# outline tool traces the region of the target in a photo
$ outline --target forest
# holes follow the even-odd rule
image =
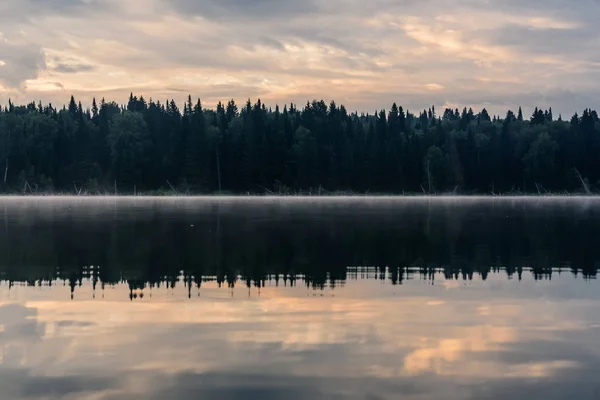
[[[72,95],[69,104],[59,108],[38,103],[0,107],[0,192],[26,194],[68,193],[81,195],[114,194],[349,194],[439,194],[450,193],[500,195],[504,194],[593,193],[600,189],[600,122],[596,111],[588,109],[565,120],[553,116],[552,110],[535,109],[533,115],[524,117],[520,107],[501,116],[491,116],[485,108],[476,113],[471,109],[446,109],[440,112],[433,107],[414,114],[393,103],[390,109],[368,114],[349,113],[343,105],[314,100],[299,108],[293,104],[272,108],[258,100],[239,107],[233,100],[209,110],[189,97],[181,111],[175,101],[155,102],[131,94],[126,105],[94,99],[91,108],[85,108]]]

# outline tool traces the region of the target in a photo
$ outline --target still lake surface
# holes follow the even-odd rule
[[[600,284],[595,280],[600,263],[600,199],[588,198],[338,198],[310,199],[284,198],[0,198],[0,399],[490,399],[600,399]]]

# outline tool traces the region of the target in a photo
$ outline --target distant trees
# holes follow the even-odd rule
[[[566,121],[554,118],[552,110],[535,109],[531,118],[524,118],[520,106],[516,114],[509,110],[504,118],[489,114],[485,109],[476,114],[472,109],[447,109],[438,115],[434,107],[414,115],[394,103],[389,111],[379,110],[373,115],[352,113],[333,102],[311,101],[300,110],[293,104],[268,108],[259,100],[240,107],[232,100],[213,109],[205,109],[200,101],[188,97],[181,111],[174,101],[148,101],[131,93],[126,105],[94,99],[91,109],[85,109],[73,96],[63,109],[32,103],[19,107],[10,101],[8,107],[0,107],[0,186],[4,192],[85,191],[89,193],[113,193],[115,183],[121,193],[167,189],[190,193],[228,192],[233,193],[303,192],[320,193],[343,191],[391,193],[441,193],[445,192],[488,193],[555,191],[581,191],[583,186],[600,188],[600,122],[596,111],[588,109]]]
[[[111,151],[111,161],[110,174],[119,186],[131,187],[137,184],[141,185],[148,182],[149,178],[146,175],[151,169],[149,165],[151,161],[150,156],[152,143],[147,126],[142,114],[130,111],[126,111],[121,114],[115,115],[111,122],[109,139]]]
[[[425,156],[424,163],[424,174],[426,179],[425,184],[428,193],[433,193],[436,187],[446,187],[446,173],[450,171],[443,153],[439,147],[434,145],[429,148]]]
[[[556,160],[556,152],[559,146],[550,137],[547,132],[542,132],[531,145],[529,150],[524,158],[525,169],[527,180],[537,183],[549,185],[553,185],[556,174],[555,168]]]

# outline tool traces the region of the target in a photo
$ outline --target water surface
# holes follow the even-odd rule
[[[600,201],[592,198],[426,198],[292,199],[266,198],[134,198],[9,198],[0,200],[3,223],[0,232],[0,399],[163,399],[168,398],[249,399],[531,399],[600,399],[600,345],[600,288],[595,280],[600,260]]]

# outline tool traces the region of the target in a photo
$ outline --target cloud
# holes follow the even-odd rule
[[[69,73],[88,72],[93,71],[97,68],[96,67],[92,65],[82,64],[76,64],[72,65],[66,64],[58,64],[52,69],[55,71],[61,73]]]
[[[286,51],[285,45],[281,42],[275,39],[274,39],[267,37],[259,37],[258,42],[260,44],[271,48],[277,50],[284,52]]]
[[[44,18],[51,15],[76,15],[86,11],[96,10],[97,13],[102,10],[102,5],[107,3],[103,0],[3,0],[0,4],[0,21],[17,22],[24,22],[39,18]]]
[[[251,1],[241,0],[173,0],[168,2],[176,11],[186,16],[193,15],[201,15],[210,19],[243,19],[258,18],[262,19],[276,17],[295,17],[302,14],[315,13],[318,11],[317,3],[312,0],[297,1],[295,0],[255,0]]]
[[[91,327],[95,325],[94,323],[85,321],[76,321],[63,320],[56,322],[56,326],[61,328],[68,327],[73,327],[80,328]]]
[[[527,54],[545,54],[557,56],[578,55],[575,61],[587,60],[591,57],[598,59],[596,54],[589,52],[597,46],[596,36],[598,33],[591,29],[582,29],[550,27],[535,28],[518,24],[511,23],[492,30],[481,30],[476,32],[477,36],[485,38],[488,42],[500,46],[518,49]]]
[[[444,86],[436,83],[428,83],[430,84],[426,84],[425,87],[430,90],[440,90],[444,89]]]
[[[15,41],[0,37],[0,58],[3,62],[0,66],[0,84],[6,88],[23,89],[27,80],[37,78],[40,72],[46,69],[45,54],[39,45],[23,40],[17,40]]]

